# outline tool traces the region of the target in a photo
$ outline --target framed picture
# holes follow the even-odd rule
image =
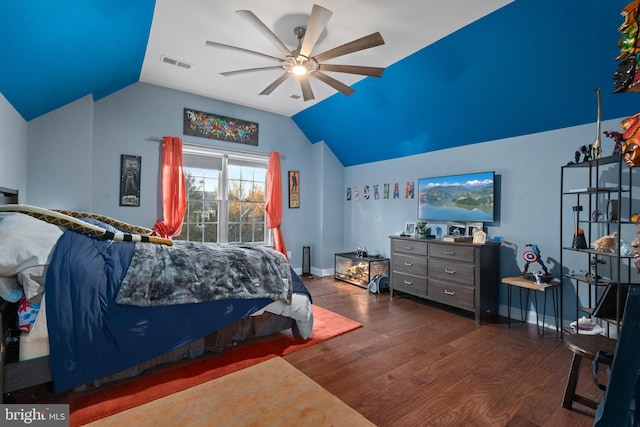
[[[299,171],[288,171],[289,193],[289,208],[300,208],[299,184],[300,186],[299,177]]]
[[[485,232],[481,230],[477,230],[473,235],[472,243],[475,244],[485,244],[486,240],[486,234]]]
[[[466,236],[467,234],[467,227],[465,223],[448,222],[447,227],[447,232],[449,236]]]
[[[258,146],[258,123],[251,122],[238,119],[200,111],[194,109],[184,108],[183,119],[183,134],[188,135],[255,146]]]
[[[481,222],[470,222],[468,223],[467,224],[467,228],[468,236],[474,236],[477,231],[483,231],[483,223]]]
[[[415,234],[416,227],[416,223],[414,222],[407,222],[405,225],[405,229],[404,234],[406,235],[410,235],[410,236]]]
[[[121,155],[120,190],[120,206],[129,206],[140,207],[140,185],[141,157],[139,156],[127,155]]]

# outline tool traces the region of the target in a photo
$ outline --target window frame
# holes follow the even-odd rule
[[[227,243],[229,232],[229,201],[228,196],[229,174],[229,165],[234,165],[254,167],[264,166],[266,172],[268,169],[269,155],[265,154],[225,149],[215,147],[184,142],[182,150],[183,155],[187,154],[195,156],[210,157],[218,159],[221,163],[218,181],[218,192],[219,196],[218,205],[218,220],[217,243]],[[272,245],[272,232],[268,227],[266,209],[264,215],[264,241],[258,242],[244,242],[249,243]],[[265,208],[266,204],[266,173],[265,175]],[[217,168],[210,168],[216,171]],[[184,166],[186,169],[190,166]]]

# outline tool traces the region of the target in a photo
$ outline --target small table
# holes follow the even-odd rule
[[[540,324],[537,304],[538,295],[536,292],[535,300],[536,318],[536,322],[538,330],[538,335],[541,339],[544,335],[544,325],[546,314],[547,289],[552,291],[554,315],[556,328],[556,332],[560,332],[560,318],[557,302],[558,299],[557,294],[560,288],[561,282],[556,279],[547,284],[540,284],[518,276],[503,278],[502,282],[508,285],[508,325],[510,328],[511,312],[511,298],[513,286],[520,288],[520,296],[521,318],[524,324],[525,318],[522,302],[522,288],[527,290],[525,305],[528,306],[529,294],[529,290],[540,291],[544,293],[544,302],[542,322],[542,328]]]

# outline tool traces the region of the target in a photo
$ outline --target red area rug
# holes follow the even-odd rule
[[[278,356],[285,355],[322,342],[362,326],[361,324],[330,311],[314,305],[314,324],[312,336],[308,341],[285,334],[281,334],[269,339],[263,339],[233,348],[222,354],[144,376],[127,383],[107,388],[90,395],[82,397],[70,402],[70,426],[78,426],[151,401],[225,375]]]

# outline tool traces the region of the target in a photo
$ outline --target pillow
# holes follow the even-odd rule
[[[15,277],[21,269],[33,266],[48,264],[56,242],[63,232],[62,228],[37,219],[25,214],[10,212],[0,212],[0,276],[7,277]]]
[[[40,303],[40,308],[37,314],[36,318],[26,339],[27,342],[32,342],[42,340],[48,338],[48,332],[46,316],[46,311],[45,296],[44,294]]]
[[[0,276],[0,297],[9,302],[13,303],[17,302],[22,298],[23,292],[22,288],[15,277],[4,277]]]
[[[23,291],[27,299],[32,302],[39,302],[34,300],[35,297],[44,293],[45,287],[45,282],[48,266],[44,265],[39,265],[37,266],[29,267],[22,270],[18,273],[17,280],[22,286]]]

